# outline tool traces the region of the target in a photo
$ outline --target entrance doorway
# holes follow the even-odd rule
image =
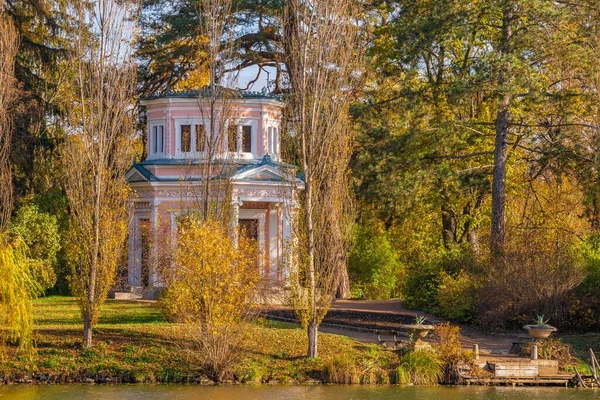
[[[252,239],[258,242],[259,234],[259,223],[258,219],[239,219],[239,225],[241,234],[247,238]]]

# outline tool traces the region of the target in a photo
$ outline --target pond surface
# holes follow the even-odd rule
[[[252,385],[211,387],[187,385],[24,385],[0,386],[0,400],[17,399],[23,400],[34,399],[56,400],[95,399],[152,400],[175,399],[190,400],[194,399],[227,400],[232,399],[239,400],[286,399],[335,400],[339,399],[350,400],[424,400],[428,399],[439,400],[538,400],[549,400],[554,399],[575,400],[600,399],[600,390],[553,388],[471,387],[406,387],[390,386],[386,387],[372,386],[280,386]]]

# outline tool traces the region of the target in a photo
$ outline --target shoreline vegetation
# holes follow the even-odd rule
[[[194,365],[185,347],[181,345],[181,331],[176,324],[167,322],[155,303],[108,300],[104,307],[95,334],[97,338],[96,346],[89,350],[82,350],[81,333],[82,323],[76,299],[71,297],[46,297],[34,301],[35,325],[34,336],[36,351],[33,362],[18,355],[16,346],[7,346],[3,362],[0,366],[0,383],[188,383],[211,385],[216,383],[202,375],[200,366]],[[221,382],[227,384],[247,383],[280,384],[322,384],[335,383],[358,384],[386,384],[407,383],[407,376],[418,371],[419,365],[412,370],[411,358],[402,358],[402,353],[376,345],[365,344],[343,336],[319,333],[323,346],[318,359],[305,358],[305,331],[295,325],[258,318],[245,324],[243,337],[240,341],[241,356],[234,369],[234,379]],[[575,349],[578,356],[583,358],[585,348],[599,336],[586,335],[565,337]],[[422,366],[436,364],[436,360],[427,360]],[[424,381],[431,385],[437,378],[433,372],[434,379]],[[426,377],[431,372],[423,371]]]

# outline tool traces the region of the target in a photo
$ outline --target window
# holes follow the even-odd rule
[[[206,133],[205,126],[203,125],[195,125],[195,150],[198,152],[202,152],[206,151]]]
[[[150,140],[151,152],[152,154],[163,153],[164,149],[163,150],[164,134],[164,129],[163,125],[156,125],[151,127],[151,135]]]
[[[272,155],[276,155],[277,153],[278,148],[277,139],[278,141],[277,133],[278,131],[276,127],[269,127],[268,130],[268,152]]]
[[[228,151],[231,152],[235,152],[237,151],[238,129],[237,125],[231,123],[228,125],[227,136],[227,143]]]
[[[274,129],[273,127],[269,127],[268,130],[268,153],[273,154],[274,152]]]
[[[190,152],[191,150],[191,125],[181,125],[181,152]]]
[[[244,152],[248,153],[252,152],[251,144],[252,142],[252,128],[253,127],[245,125],[247,126],[242,126],[242,147],[241,151]]]

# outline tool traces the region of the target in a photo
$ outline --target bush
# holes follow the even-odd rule
[[[442,364],[442,379],[445,384],[457,384],[461,383],[461,370],[472,370],[474,366],[473,355],[470,351],[463,350],[461,345],[460,328],[456,326],[453,326],[448,323],[445,323],[436,325],[435,330],[437,336],[439,340],[438,350],[438,354]]]
[[[450,250],[443,250],[426,262],[409,264],[404,291],[404,298],[406,307],[432,312],[442,312],[443,316],[454,318],[443,313],[451,314],[458,312],[453,308],[458,305],[462,308],[457,314],[464,319],[469,319],[469,304],[461,303],[469,300],[459,297],[462,291],[468,294],[471,290],[468,276],[460,276],[471,271],[477,271],[479,266],[471,250],[463,248],[458,248]]]
[[[259,278],[257,264],[258,257],[256,243],[241,234],[235,244],[223,222],[209,220],[205,221],[193,218],[181,220],[175,253],[174,265],[165,267],[160,271],[168,286],[159,302],[169,318],[182,323],[184,342],[191,360],[202,365],[204,373],[213,381],[221,381],[233,376],[233,368],[240,355],[238,344],[243,333],[242,328],[249,315],[249,311]]]
[[[568,295],[584,281],[585,275],[583,258],[580,249],[577,245],[577,238],[557,230],[544,231],[532,229],[514,232],[505,245],[505,250],[502,258],[492,259],[489,263],[489,272],[483,284],[480,297],[482,301],[479,322],[488,328],[511,329],[520,329],[523,324],[533,320],[535,315],[544,315],[553,320],[561,330],[561,324],[568,316]]]
[[[433,351],[425,350],[413,350],[406,353],[401,359],[397,369],[396,380],[397,384],[431,385],[438,384],[442,378],[442,362]]]
[[[58,223],[56,217],[40,211],[38,206],[34,204],[26,204],[18,209],[14,218],[11,224],[11,232],[20,238],[26,247],[25,255],[32,261],[30,263],[33,275],[44,290],[50,288],[55,284],[56,280],[55,268],[57,267],[57,254],[60,249],[60,236],[58,230]]]
[[[396,289],[402,269],[397,257],[384,231],[379,227],[371,225],[356,225],[354,232],[354,247],[349,257],[349,272],[352,296],[370,299],[388,299],[399,295]]]
[[[476,311],[476,302],[475,304],[477,285],[477,278],[464,271],[460,271],[454,278],[444,271],[441,271],[436,296],[436,313],[441,316],[457,321],[464,322],[469,322],[474,318]]]
[[[563,342],[559,339],[549,338],[535,343],[529,342],[521,345],[520,350],[520,355],[529,358],[531,355],[531,349],[533,344],[537,345],[538,349],[538,358],[548,360],[557,360],[560,368],[563,369],[568,366],[575,364],[576,360],[572,353],[574,352],[570,345]]]
[[[60,249],[60,237],[58,231],[58,223],[56,217],[46,213],[41,212],[36,204],[29,204],[21,207],[17,210],[16,214],[11,223],[11,230],[14,234],[18,235],[27,246],[27,254],[28,258],[41,261],[47,263],[53,267],[57,261],[57,254]]]
[[[361,380],[361,375],[356,366],[356,362],[347,356],[342,355],[325,364],[322,371],[322,379],[324,383],[345,384],[358,384]]]

